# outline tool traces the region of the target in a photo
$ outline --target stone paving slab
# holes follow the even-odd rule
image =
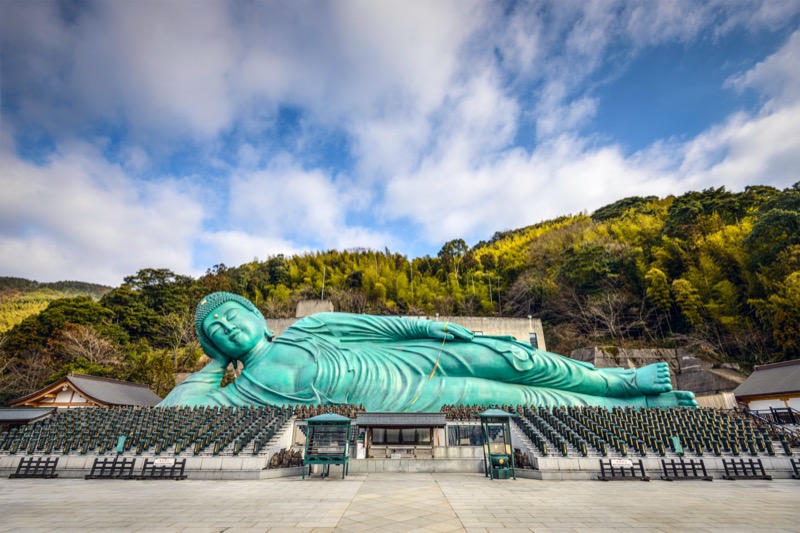
[[[82,532],[218,533],[295,532],[466,532],[470,533],[540,531],[593,533],[654,531],[745,532],[800,532],[800,480],[759,481],[613,482],[579,481],[489,480],[480,474],[360,473],[343,479],[314,477],[235,481],[150,481],[51,479],[0,479],[0,532]]]

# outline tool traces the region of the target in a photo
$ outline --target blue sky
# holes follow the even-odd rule
[[[786,188],[800,178],[800,0],[741,1],[635,0],[525,2],[415,1],[92,1],[4,0],[0,5],[0,112],[0,274],[47,281],[74,279],[115,285],[142,268],[166,268],[195,277],[216,263],[235,265],[276,254],[359,247],[395,250],[412,257],[436,253],[447,240],[463,237],[470,245],[495,233],[562,215],[588,211],[630,195],[669,195],[723,185],[734,192],[756,183]]]

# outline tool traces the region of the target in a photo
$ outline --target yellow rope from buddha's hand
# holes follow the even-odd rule
[[[434,365],[432,370],[423,386],[406,409],[404,412],[408,412],[409,409],[414,405],[421,395],[427,385],[434,375],[438,367],[443,350],[446,340],[448,322],[445,322],[443,330],[444,335],[442,340],[442,344],[438,353],[437,358]]]

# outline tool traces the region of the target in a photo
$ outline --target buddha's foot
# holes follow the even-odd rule
[[[694,394],[688,391],[672,391],[653,396],[646,396],[647,407],[698,407]]]
[[[635,384],[640,393],[646,396],[663,394],[672,390],[669,366],[666,362],[659,362],[636,369]]]

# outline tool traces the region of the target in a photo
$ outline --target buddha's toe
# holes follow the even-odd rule
[[[694,394],[689,391],[673,391],[647,397],[646,399],[648,407],[698,407]]]
[[[659,362],[637,369],[635,381],[636,386],[641,393],[645,395],[656,395],[665,393],[672,390],[669,367],[667,363],[663,362]]]

